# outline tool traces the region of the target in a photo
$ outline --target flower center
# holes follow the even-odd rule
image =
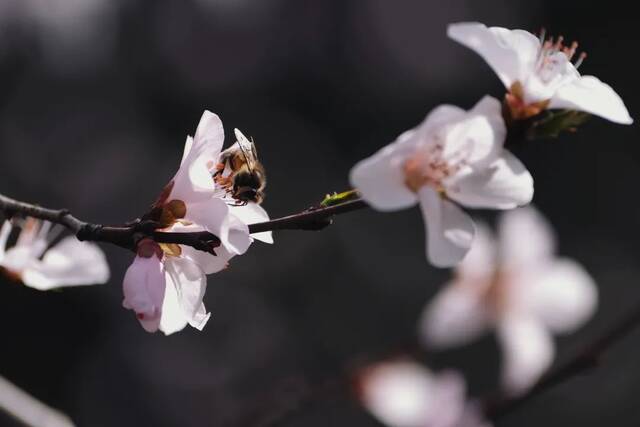
[[[445,179],[457,173],[461,168],[467,164],[466,159],[466,154],[462,150],[447,158],[443,155],[444,149],[443,143],[439,141],[434,144],[420,149],[405,161],[403,167],[405,178],[405,185],[414,193],[418,192],[420,188],[426,185],[430,186],[440,193],[445,195],[445,189],[443,183]]]
[[[559,76],[561,72],[561,62],[558,57],[557,53],[561,53],[565,55],[568,61],[572,61],[577,52],[578,42],[574,41],[569,45],[564,45],[564,39],[562,35],[555,39],[552,37],[545,40],[546,32],[543,28],[540,34],[540,42],[542,46],[538,55],[538,61],[536,65],[536,72],[542,81],[549,83]],[[578,56],[574,63],[574,66],[577,70],[583,62],[587,55],[585,52],[581,52]]]

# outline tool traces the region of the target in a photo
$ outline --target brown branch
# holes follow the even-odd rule
[[[221,243],[218,237],[208,232],[185,232],[177,233],[156,231],[157,225],[151,221],[134,221],[130,225],[120,226],[105,226],[82,221],[75,217],[66,209],[50,209],[19,201],[0,194],[0,208],[8,218],[16,215],[27,216],[44,220],[62,225],[74,233],[79,240],[111,243],[124,248],[133,250],[141,237],[149,237],[159,243],[172,243],[188,245],[200,250],[213,253],[215,248]],[[249,225],[250,234],[274,230],[320,230],[331,224],[333,216],[369,207],[362,199],[356,199],[328,207],[310,208],[300,213],[264,222]]]
[[[487,417],[494,421],[499,419],[541,394],[559,384],[579,375],[587,373],[599,365],[602,358],[609,349],[628,335],[640,324],[640,304],[638,304],[581,351],[568,361],[546,375],[532,388],[524,395],[514,398],[500,396],[485,400],[485,413]]]

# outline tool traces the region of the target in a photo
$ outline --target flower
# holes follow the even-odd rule
[[[563,44],[563,38],[544,40],[544,34],[539,38],[524,30],[511,30],[499,27],[488,27],[479,23],[457,23],[449,25],[447,33],[450,38],[472,49],[484,58],[510,92],[506,97],[513,119],[522,119],[534,116],[546,109],[564,109],[581,111],[599,116],[616,123],[629,124],[633,122],[622,100],[612,88],[593,76],[581,76],[578,69],[586,55],[580,55],[575,63],[571,63],[578,46],[577,41],[568,47]]]
[[[459,208],[456,204],[476,208],[511,209],[530,202],[533,195],[533,179],[524,166],[509,152],[503,149],[506,130],[501,114],[500,102],[491,97],[485,97],[468,112],[452,105],[442,105],[433,110],[419,126],[402,134],[396,141],[354,166],[350,175],[351,182],[359,191],[365,201],[377,210],[388,211],[410,207],[419,202],[427,228],[427,256],[432,264],[442,267],[454,265],[462,259],[470,248],[474,233],[474,226],[470,217]]]
[[[445,286],[427,306],[422,316],[421,331],[427,345],[436,348],[444,348],[462,344],[474,339],[490,328],[495,328],[503,353],[502,381],[506,391],[515,395],[528,390],[551,365],[554,355],[553,333],[565,333],[573,331],[586,322],[595,311],[597,303],[597,288],[590,276],[581,266],[572,260],[554,257],[554,244],[551,231],[541,216],[532,208],[523,208],[504,214],[501,220],[499,242],[495,243],[488,230],[479,227],[473,248],[463,262],[456,269],[454,279]]]
[[[19,222],[15,221],[20,226],[20,233],[14,246],[6,247],[13,227],[11,221],[5,221],[0,230],[0,270],[4,271],[8,276],[20,281],[30,287],[40,290],[46,290],[66,286],[75,286],[107,283],[109,279],[109,269],[104,254],[97,245],[87,242],[82,242],[71,236],[67,236],[58,242],[54,243],[61,229],[57,228],[51,229],[51,223],[30,218]]]
[[[206,231],[216,236],[220,242],[212,242],[208,252],[198,250],[186,245],[158,243],[146,238],[138,244],[136,257],[124,276],[123,287],[124,298],[123,306],[134,311],[144,329],[149,332],[160,330],[167,335],[182,329],[188,324],[202,331],[210,316],[203,303],[207,283],[206,275],[218,272],[226,267],[233,256],[243,254],[255,238],[269,243],[273,241],[270,232],[259,233],[251,237],[247,224],[269,220],[268,216],[262,207],[252,202],[244,206],[236,206],[223,189],[217,187],[211,175],[218,163],[224,140],[224,131],[219,116],[205,110],[193,138],[187,137],[180,167],[174,177],[165,187],[145,218],[157,221],[163,232],[197,232]]]
[[[489,427],[489,423],[483,420],[478,407],[473,403],[466,400],[466,387],[464,379],[457,372],[451,371],[434,374],[421,365],[410,360],[400,360],[379,363],[364,370],[358,381],[360,398],[364,406],[379,420],[390,427]]]

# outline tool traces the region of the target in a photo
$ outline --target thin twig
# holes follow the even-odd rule
[[[18,214],[48,221],[62,225],[74,233],[79,240],[111,243],[121,247],[133,250],[138,240],[143,237],[149,237],[159,243],[174,243],[187,245],[203,251],[212,252],[220,243],[218,237],[208,232],[184,232],[178,233],[157,231],[147,223],[138,221],[126,226],[105,226],[82,221],[75,217],[66,209],[51,209],[16,200],[0,194],[0,208],[8,218]],[[331,224],[333,216],[369,207],[361,198],[335,205],[326,207],[311,208],[299,213],[268,221],[249,225],[250,234],[274,230],[320,230]]]
[[[485,413],[487,417],[494,421],[499,419],[541,394],[559,384],[579,375],[587,373],[598,366],[606,351],[625,337],[640,325],[640,304],[638,304],[617,322],[612,325],[602,334],[572,358],[545,376],[532,388],[525,394],[516,398],[502,397],[493,398],[485,400]]]

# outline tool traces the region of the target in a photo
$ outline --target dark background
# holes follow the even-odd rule
[[[505,91],[481,58],[446,38],[446,23],[467,20],[534,31],[544,26],[552,33],[578,40],[590,55],[580,71],[601,77],[622,95],[633,117],[640,109],[637,75],[638,16],[610,1],[591,7],[587,2],[436,1],[156,0],[0,0],[0,193],[54,207],[67,207],[79,217],[98,223],[119,224],[142,214],[178,166],[186,134],[192,134],[205,107],[221,115],[228,136],[235,126],[254,137],[270,178],[265,206],[273,217],[298,211],[318,202],[326,192],[347,189],[349,167],[421,120],[432,107],[445,102],[468,108],[487,92],[499,97]],[[211,276],[205,301],[213,316],[202,333],[190,328],[169,337],[144,333],[132,313],[121,308],[121,279],[133,255],[117,248],[104,245],[113,273],[109,285],[42,293],[0,278],[0,374],[71,416],[78,426],[379,426],[332,377],[352,363],[415,342],[415,324],[423,306],[450,274],[425,263],[422,219],[415,209],[389,214],[364,211],[342,216],[325,232],[277,232],[275,246],[257,243],[227,271]],[[577,134],[522,146],[517,153],[536,178],[535,202],[559,231],[560,252],[582,262],[599,283],[602,304],[596,316],[581,332],[559,340],[559,359],[567,358],[638,301],[640,207],[638,193],[640,150],[637,126],[623,127],[594,118]],[[638,426],[640,330],[613,348],[596,372],[559,385],[501,421],[499,426]],[[500,358],[493,337],[488,337],[474,345],[428,358],[432,368],[457,367],[466,373],[474,395],[495,390]],[[13,425],[11,420],[0,415],[0,425]]]

